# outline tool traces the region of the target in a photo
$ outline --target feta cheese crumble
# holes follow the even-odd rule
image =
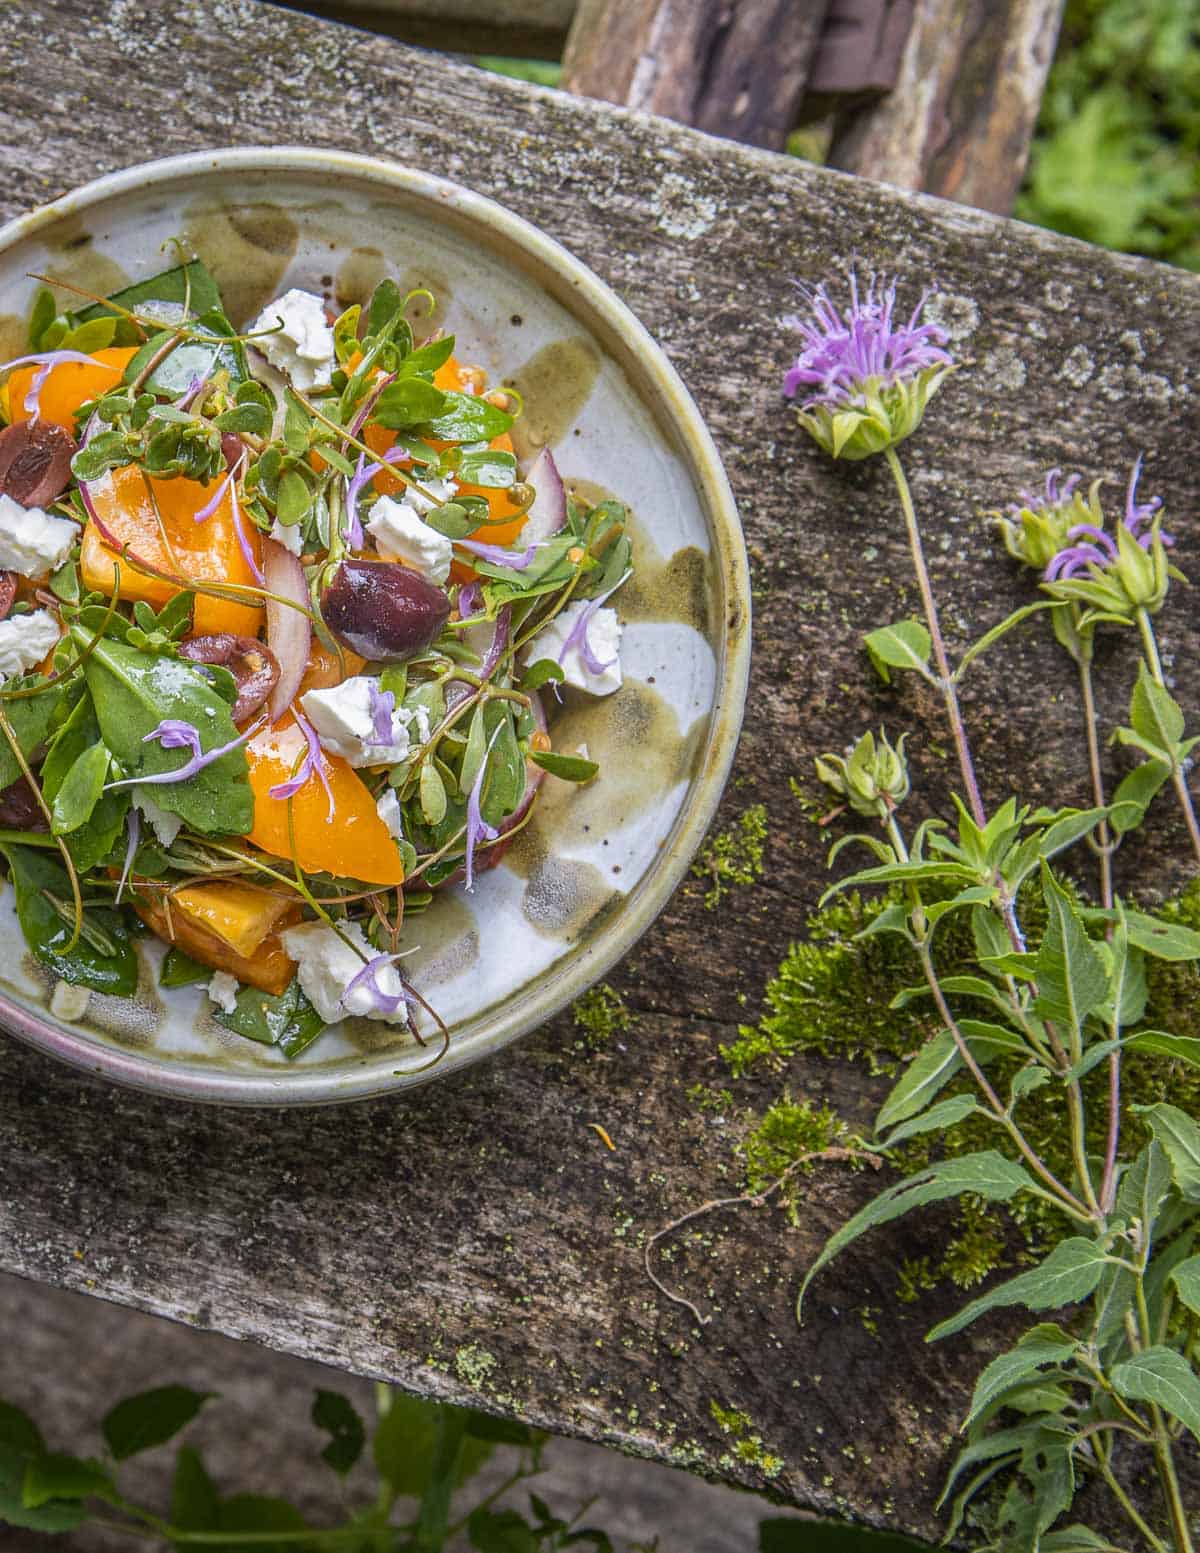
[[[528,652],[528,662],[549,658],[560,663],[566,684],[598,696],[611,694],[622,686],[619,652],[622,629],[615,610],[608,607],[599,608],[591,615],[584,634],[588,648],[596,661],[607,665],[600,673],[594,673],[588,668],[578,645],[566,646],[571,634],[590,605],[581,601],[570,605],[533,639]]]
[[[25,508],[4,493],[0,498],[0,570],[14,571],[27,578],[41,577],[58,569],[66,559],[80,531],[74,522],[52,516],[39,507]]]
[[[399,840],[404,838],[402,811],[397,792],[389,785],[378,799],[376,806],[379,817],[393,838]]]
[[[418,493],[409,493],[405,500],[398,501],[386,496],[379,498],[372,508],[366,527],[382,557],[387,560],[399,560],[413,567],[429,580],[440,586],[448,580],[452,558],[452,542],[424,522],[410,499]],[[424,503],[427,512],[432,504]]]
[[[82,1018],[89,1004],[91,993],[87,987],[73,985],[63,980],[59,980],[54,989],[50,1002],[50,1012],[56,1017],[65,1022],[75,1022]]]
[[[45,609],[28,614],[12,616],[0,622],[0,681],[27,673],[38,666],[58,643],[61,633],[55,618]]]
[[[340,932],[363,952],[361,956],[324,922],[310,922],[284,931],[281,936],[286,953],[297,963],[297,974],[302,990],[324,1021],[330,1025],[347,1016],[363,1016],[391,1023],[407,1023],[407,1013],[403,1002],[395,1013],[386,1013],[380,1009],[369,985],[361,983],[347,994],[346,989],[376,952],[356,922],[344,921],[339,924]],[[383,965],[375,973],[375,985],[385,997],[402,997],[403,988],[400,976],[393,966]]]
[[[237,1006],[237,998],[240,988],[240,983],[232,974],[217,970],[207,984],[207,993],[212,1003],[228,1014],[235,1013]]]
[[[315,730],[323,749],[346,760],[353,767],[392,765],[406,759],[413,749],[410,731],[414,728],[419,739],[428,738],[428,720],[406,708],[397,707],[391,717],[390,738],[385,742],[376,741],[373,712],[379,692],[379,679],[368,676],[354,676],[333,687],[308,691],[300,698],[303,711]]]
[[[135,787],[133,794],[133,803],[149,823],[161,845],[166,848],[170,848],[176,839],[183,823],[181,817],[160,807],[150,795],[149,791],[144,787]]]
[[[250,334],[272,329],[276,332],[262,335],[251,343],[271,365],[286,376],[297,390],[306,393],[315,388],[329,386],[335,361],[334,333],[326,320],[323,300],[314,294],[293,288],[267,305],[249,328]]]
[[[269,537],[299,558],[302,553],[302,530],[300,524],[284,525],[277,517],[273,523]]]

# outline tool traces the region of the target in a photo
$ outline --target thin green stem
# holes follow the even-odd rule
[[[1109,1458],[1107,1442],[1102,1443],[1097,1436],[1094,1447],[1094,1454],[1101,1473],[1108,1487],[1126,1515],[1156,1553],[1172,1553],[1167,1545],[1150,1527],[1120,1484],[1112,1470]]]
[[[1200,863],[1200,831],[1185,774],[1177,761],[1172,758],[1172,778],[1196,859]],[[1165,690],[1165,682],[1153,624],[1145,607],[1138,609],[1138,622],[1148,667],[1155,682]]]
[[[538,1474],[524,1470],[523,1462],[488,1495],[472,1508],[470,1512],[447,1528],[446,1535],[447,1542],[466,1527],[473,1514],[480,1510],[487,1509],[511,1489],[521,1482]]]
[[[1176,1553],[1195,1553],[1193,1542],[1174,1464],[1171,1438],[1161,1408],[1152,1401],[1149,1405],[1154,1441],[1154,1452],[1158,1474],[1171,1521]],[[1138,1327],[1142,1341],[1148,1348],[1154,1344],[1155,1338],[1144,1286],[1144,1279],[1140,1271],[1134,1280]]]

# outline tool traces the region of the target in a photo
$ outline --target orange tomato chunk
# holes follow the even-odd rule
[[[194,516],[214,497],[216,486],[181,477],[166,479],[147,477],[134,465],[117,469],[88,487],[101,524],[119,541],[127,545],[131,556],[161,570],[198,582],[255,585],[256,580],[238,542],[230,490],[227,486],[213,515],[199,523]],[[114,562],[121,567],[121,599],[142,600],[159,608],[181,590],[177,585],[140,572],[108,546],[92,521],[87,524],[81,549],[81,570],[86,587],[111,595]],[[254,606],[197,593],[192,626],[197,634],[225,632],[251,637],[258,636],[264,614]],[[261,547],[257,529],[243,514],[241,523],[257,561]]]
[[[314,772],[291,799],[296,861],[307,872],[326,872],[384,886],[400,885],[405,877],[398,847],[379,816],[371,793],[352,767],[342,758],[323,753],[321,758],[334,802],[332,817],[324,785]],[[270,788],[288,782],[297,772],[307,750],[303,732],[289,713],[274,726],[263,730],[245,745],[255,803],[255,821],[247,840],[280,859],[294,857],[288,826],[289,800],[270,797]]]
[[[239,954],[221,937],[183,911],[166,907],[160,900],[152,903],[144,896],[133,900],[134,909],[142,920],[162,940],[177,947],[204,965],[232,974],[241,981],[277,996],[284,992],[295,974],[295,964],[284,950],[277,931],[261,939],[251,956]],[[298,906],[288,906],[279,924],[280,928],[295,925],[303,914]]]
[[[52,368],[39,394],[40,418],[74,432],[76,412],[80,406],[117,386],[128,362],[136,353],[136,347],[111,347],[93,353],[94,366],[66,361]],[[8,417],[14,424],[31,418],[32,412],[25,409],[24,402],[39,369],[36,365],[16,369],[7,380],[6,388]]]

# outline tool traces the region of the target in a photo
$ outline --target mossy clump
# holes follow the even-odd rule
[[[633,1025],[633,1017],[619,993],[605,982],[588,989],[572,1006],[573,1023],[583,1034],[587,1045],[595,1050],[614,1037],[625,1035]]]
[[[764,865],[764,849],[768,831],[767,810],[761,802],[746,809],[729,829],[711,838],[692,867],[693,875],[712,881],[704,899],[705,908],[715,909],[731,886],[749,886],[761,878]]]
[[[816,1107],[806,1099],[795,1103],[787,1091],[767,1109],[760,1121],[737,1146],[744,1161],[746,1190],[756,1194],[770,1186],[807,1154],[816,1154],[834,1145],[846,1135],[846,1124],[828,1107]],[[793,1224],[799,1223],[799,1177],[813,1166],[807,1163],[799,1167],[781,1189],[781,1199]]]
[[[749,1415],[738,1409],[724,1407],[715,1400],[710,1400],[710,1410],[721,1431],[732,1439],[732,1456],[743,1463],[757,1467],[768,1477],[777,1476],[784,1466],[782,1459],[765,1450],[761,1435],[753,1432],[753,1423]]]

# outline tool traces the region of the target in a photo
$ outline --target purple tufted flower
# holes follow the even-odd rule
[[[1120,541],[1104,531],[1098,504],[1094,508],[1097,521],[1076,523],[1067,530],[1065,537],[1071,543],[1058,551],[1049,561],[1044,574],[1046,582],[1088,574],[1091,567],[1110,568],[1120,563]],[[1156,541],[1169,548],[1175,540],[1155,523],[1155,517],[1163,505],[1160,497],[1153,497],[1141,503],[1137,502],[1137,487],[1143,460],[1140,454],[1131,471],[1126,493],[1125,512],[1119,526],[1144,551],[1149,551]]]
[[[798,413],[799,421],[833,457],[860,459],[899,443],[918,427],[927,402],[956,363],[945,347],[946,336],[936,324],[920,321],[925,295],[907,320],[896,321],[896,284],[873,281],[861,296],[856,274],[849,276],[849,305],[839,310],[824,286],[799,288],[810,310],[806,316],[790,315],[782,321],[799,334],[802,349],[784,379],[783,392],[791,399],[804,392]]]

